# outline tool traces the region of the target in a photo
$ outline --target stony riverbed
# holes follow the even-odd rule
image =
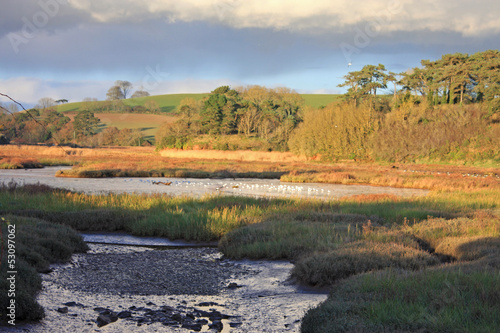
[[[55,265],[51,273],[43,275],[43,289],[37,301],[45,308],[46,316],[41,323],[24,325],[8,328],[8,332],[179,332],[209,331],[214,332],[299,332],[300,321],[306,310],[326,299],[326,294],[302,290],[288,281],[291,263],[279,261],[235,261],[223,259],[216,248],[155,249],[146,247],[100,244],[91,244],[89,253],[74,255],[70,263],[63,265]]]

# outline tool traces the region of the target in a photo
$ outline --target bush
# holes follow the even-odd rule
[[[486,105],[441,105],[428,107],[424,104],[419,106],[401,107],[384,116],[380,128],[373,136],[373,157],[381,160],[398,161],[414,161],[418,159],[449,160],[457,160],[461,161],[483,159],[485,151],[488,159],[500,159],[499,141],[497,126],[490,124],[486,116],[488,112]],[[471,143],[480,143],[479,146]]]
[[[332,103],[322,110],[311,109],[306,112],[304,116],[303,121],[292,133],[288,145],[292,152],[299,155],[312,156],[320,155],[323,159],[332,160],[343,158],[366,158],[369,152],[368,140],[370,133],[374,132],[375,118],[375,113],[370,105],[362,105],[358,107],[346,103],[342,104]]]

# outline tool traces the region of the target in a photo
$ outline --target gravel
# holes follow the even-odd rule
[[[59,284],[65,288],[86,292],[119,295],[216,295],[224,288],[228,286],[227,281],[232,278],[240,277],[249,273],[248,269],[240,265],[222,259],[219,251],[215,248],[191,248],[154,250],[142,247],[134,247],[90,244],[91,250],[86,254],[78,254],[74,255],[72,264],[65,266],[51,274],[51,279],[57,279]]]

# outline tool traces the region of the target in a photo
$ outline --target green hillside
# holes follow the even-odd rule
[[[74,112],[79,111],[80,107],[80,105],[83,103],[81,102],[71,102],[73,103],[69,103],[61,104],[57,106],[57,110],[60,112]]]
[[[342,98],[343,95],[339,94],[301,94],[305,102],[305,105],[308,106],[316,108],[323,107]]]
[[[208,95],[208,93],[202,93],[198,94],[169,94],[127,99],[121,101],[125,104],[132,107],[139,106],[143,106],[148,100],[152,100],[156,101],[159,105],[162,111],[166,113],[170,113],[174,111],[179,104],[182,99],[187,98],[192,98],[196,100],[199,100]],[[76,102],[70,103],[62,104],[58,106],[58,111],[63,112],[74,112],[79,111],[81,106],[83,102]],[[105,101],[100,101],[96,103],[105,103]]]
[[[200,100],[209,94],[208,93],[190,94],[186,93],[184,94],[170,94],[151,96],[124,100],[124,103],[132,107],[140,105],[144,105],[147,100],[152,100],[156,101],[159,105],[163,112],[169,113],[174,111],[183,99],[188,98],[192,98],[196,100]]]
[[[174,111],[183,99],[188,98],[192,98],[196,100],[200,100],[210,94],[208,93],[199,93],[197,94],[169,94],[127,99],[122,101],[127,105],[133,107],[138,106],[142,106],[149,100],[153,100],[157,102],[163,112],[170,113]],[[337,94],[300,94],[304,99],[307,106],[315,107],[316,108],[327,105],[332,102],[336,101],[343,95]],[[83,102],[75,102],[71,103],[62,104],[58,106],[58,111],[63,112],[78,112]],[[103,100],[96,103],[105,103]]]

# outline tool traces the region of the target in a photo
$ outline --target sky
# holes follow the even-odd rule
[[[259,85],[271,88],[288,87],[300,93],[344,93],[338,86],[348,72],[360,70],[365,65],[384,64],[387,70],[398,73],[419,66],[422,59],[435,60],[446,54],[459,52],[470,54],[500,47],[500,2],[496,0],[359,0],[354,2],[349,0],[127,0],[1,0],[0,13],[0,92],[32,107],[41,98],[65,99],[75,102],[88,98],[105,99],[107,90],[118,80],[130,81],[136,89],[146,90],[152,95],[175,93],[209,92],[222,85],[237,86]]]

